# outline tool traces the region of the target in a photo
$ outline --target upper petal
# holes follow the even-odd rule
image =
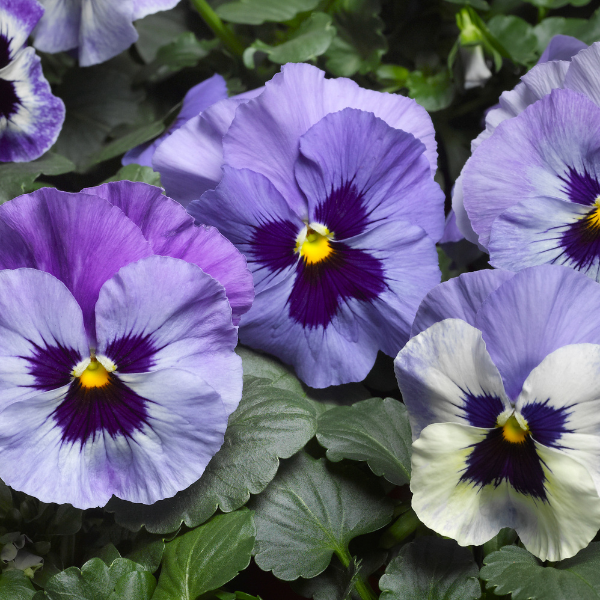
[[[596,317],[600,308],[600,284],[569,268],[556,265],[544,265],[523,270],[516,274],[488,296],[476,316],[475,325],[481,330],[489,352],[503,379],[507,394],[513,399],[517,398],[528,375],[548,354],[566,344],[600,343],[600,325]]]
[[[463,423],[477,427],[494,428],[499,415],[510,406],[499,372],[488,353],[480,331],[460,319],[447,319],[434,325],[410,340],[399,353],[394,362],[396,375],[403,398],[409,412],[413,439],[417,438],[423,429],[432,423],[445,422]]]
[[[101,286],[123,266],[138,259],[152,255],[152,250],[139,228],[118,209],[103,199],[85,194],[70,194],[50,188],[44,188],[31,194],[26,194],[0,206],[0,222],[4,231],[0,241],[0,268],[32,267],[50,273],[62,281],[72,293],[83,311],[86,328],[92,342],[94,338],[94,308]]]
[[[137,20],[154,13],[171,9],[175,7],[181,0],[133,0],[133,20]]]
[[[0,34],[0,69],[4,68],[14,57],[24,44],[45,11],[42,6],[35,0],[3,0],[0,10],[0,23],[2,23],[2,28]]]
[[[550,61],[568,61],[582,50],[588,47],[585,43],[572,36],[558,34],[552,37],[541,56],[538,62],[540,64]]]
[[[600,106],[600,83],[597,76],[598,69],[600,65],[600,42],[596,42],[573,57],[570,67],[565,78],[565,87],[575,90],[584,94],[593,101],[596,105]]]
[[[82,0],[40,0],[44,8],[44,13],[37,26],[34,33],[35,40],[33,44],[36,48],[45,52],[54,53],[69,50],[79,45],[79,33],[81,24]]]

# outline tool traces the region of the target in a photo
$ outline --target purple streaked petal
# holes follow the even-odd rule
[[[0,10],[0,22],[2,25],[0,29],[0,69],[3,69],[10,61],[14,59],[16,54],[22,47],[26,43],[27,39],[42,16],[44,11],[41,5],[35,0],[3,0]]]
[[[554,89],[559,89],[565,87],[565,77],[572,63],[565,61],[552,61],[537,66],[532,69],[521,78],[527,87],[531,94],[530,99],[536,101],[548,94]],[[527,107],[525,106],[519,113]]]
[[[157,12],[169,10],[175,7],[181,0],[133,0],[133,20],[137,20],[149,15]]]
[[[432,172],[436,171],[437,154],[432,123],[426,111],[412,100],[399,95],[382,93],[363,89],[349,79],[324,79],[324,72],[311,65],[291,63],[283,66],[281,72],[266,84],[263,94],[239,108],[236,117],[223,140],[225,163],[237,168],[248,168],[266,176],[286,199],[295,212],[301,211],[305,201],[293,176],[295,164],[299,156],[298,139],[326,115],[348,108],[354,108],[372,113],[383,120],[391,127],[409,132],[426,145],[425,154],[431,166]]]
[[[596,132],[600,130],[600,108],[579,93],[565,89],[556,90],[528,108],[516,118],[505,121],[496,130],[495,134],[479,146],[469,161],[463,173],[464,204],[474,229],[479,235],[480,242],[487,248],[493,221],[508,208],[528,199],[545,196],[569,201],[573,187],[569,182],[570,174],[573,170],[581,175],[587,172],[597,180],[600,175],[600,142]]]
[[[555,265],[542,265],[521,271],[490,294],[477,313],[475,326],[481,330],[489,352],[503,379],[506,391],[510,398],[516,399],[528,375],[549,354],[563,345],[585,343],[600,343],[600,326],[596,317],[600,309],[600,285],[584,275],[566,267]]]
[[[498,371],[486,349],[481,333],[471,325],[458,319],[447,319],[435,324],[409,341],[399,353],[394,362],[396,376],[408,411],[414,440],[418,438],[423,429],[434,423],[454,422],[472,426],[496,427],[496,418],[510,406]]]
[[[490,263],[495,266],[516,271],[532,266],[550,263],[568,266],[578,270],[595,280],[600,280],[600,232],[595,225],[594,210],[580,204],[549,198],[540,197],[522,202],[508,209],[494,221],[489,245],[490,255]]]
[[[600,106],[600,83],[597,76],[600,59],[600,43],[596,42],[573,57],[571,64],[565,79],[565,86],[581,93],[585,95],[593,101],[596,105]]]
[[[69,50],[77,47],[79,43],[79,33],[81,20],[82,6],[81,0],[40,0],[45,10],[34,32],[34,46],[38,49],[45,52],[54,53]]]
[[[412,326],[411,337],[414,337],[434,324],[445,319],[454,318],[460,319],[474,326],[477,313],[489,295],[514,276],[513,272],[500,270],[482,270],[472,273],[466,273],[434,287],[425,297],[419,307]]]
[[[227,88],[226,83],[222,76],[215,74],[210,78],[191,88],[184,97],[182,107],[177,117],[166,131],[156,139],[138,146],[126,152],[122,160],[123,165],[134,163],[145,166],[152,167],[152,161],[154,153],[161,142],[192,118],[198,115],[217,102],[227,98]]]
[[[409,133],[390,127],[386,122],[369,112],[348,108],[327,115],[310,128],[300,139],[301,158],[295,166],[296,180],[308,200],[309,220],[325,224],[337,239],[345,239],[364,232],[367,227],[391,219],[407,221],[419,225],[437,242],[443,231],[443,194],[438,184],[432,180],[430,165],[424,154],[426,149],[423,143]]]
[[[254,278],[254,284],[258,293],[268,286],[291,274],[289,270],[297,263],[298,255],[293,254],[296,238],[305,224],[298,215],[294,214],[283,197],[266,178],[249,170],[238,170],[225,166],[223,170],[223,179],[216,190],[207,192],[201,199],[190,204],[188,211],[198,222],[214,225],[245,255]]]
[[[99,196],[121,209],[129,219],[135,223],[149,242],[155,254],[182,259],[198,266],[224,286],[232,309],[234,326],[238,324],[240,318],[251,306],[254,296],[252,276],[246,265],[245,257],[215,228],[202,225],[195,227],[193,219],[180,204],[163,195],[160,188],[137,182],[120,181],[86,189],[82,192]]]
[[[23,401],[45,391],[62,387],[70,382],[72,370],[83,357],[90,356],[83,324],[82,312],[76,301],[63,283],[51,275],[34,269],[0,270],[0,412],[14,403]]]
[[[452,209],[456,217],[456,223],[457,227],[467,240],[476,245],[483,251],[487,251],[479,243],[478,236],[473,229],[468,215],[464,206],[464,198],[462,182],[463,174],[461,173],[455,182],[452,192]]]
[[[237,340],[236,328],[231,324],[231,310],[223,287],[214,279],[194,265],[171,257],[156,256],[125,266],[103,286],[96,306],[98,354],[108,356],[116,365],[115,375],[129,386],[134,368],[155,371],[173,369],[187,370],[202,380],[219,395],[228,415],[236,408],[241,396],[241,371],[239,358],[233,353]],[[122,374],[119,365],[124,363],[126,368]],[[148,397],[135,388],[142,397]]]
[[[44,188],[36,192],[21,196],[0,207],[0,221],[9,234],[0,238],[0,268],[32,267],[50,273],[62,281],[72,293],[83,311],[86,330],[92,343],[94,339],[94,308],[101,286],[122,267],[130,262],[152,255],[152,250],[139,228],[118,209],[103,199],[85,194],[70,194],[50,188]]]
[[[50,87],[43,75],[40,59],[32,48],[25,48],[19,52],[14,60],[0,72],[0,161],[26,162],[38,158],[54,144],[60,132],[65,116],[65,108],[62,100],[52,95]]]
[[[200,115],[191,119],[184,125],[161,143],[155,152],[152,163],[153,168],[161,174],[161,182],[170,196],[186,207],[192,200],[200,198],[205,191],[215,188],[222,176],[223,156],[223,137],[227,132],[233,120],[239,105],[262,93],[263,87],[249,92],[218,102],[207,109]]]
[[[440,244],[456,243],[466,238],[459,229],[456,220],[456,214],[453,209],[451,209],[445,220],[444,231],[442,236],[439,241]]]
[[[558,34],[552,37],[538,61],[538,65],[551,61],[570,61],[578,52],[589,47],[585,43],[571,36]]]

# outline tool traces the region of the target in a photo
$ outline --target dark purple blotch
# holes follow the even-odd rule
[[[21,102],[16,92],[14,83],[0,78],[0,118],[4,118],[8,120],[16,113]]]
[[[300,231],[298,226],[287,220],[279,221],[271,220],[263,223],[254,230],[251,240],[251,257],[248,262],[257,262],[275,274],[295,264],[298,260],[298,256],[295,251],[296,239]]]
[[[157,348],[150,339],[150,336],[134,335],[127,335],[112,341],[108,344],[104,353],[108,357],[114,362],[117,368],[120,373],[141,373],[148,372],[155,364],[154,355],[162,348]]]
[[[28,361],[29,365],[28,370],[31,375],[35,377],[35,382],[32,387],[44,391],[49,391],[54,390],[69,384],[72,378],[72,372],[74,368],[82,359],[79,352],[70,348],[66,348],[61,345],[50,345],[43,348],[30,341],[34,349],[33,355],[20,357]]]
[[[521,412],[528,424],[532,436],[534,440],[546,446],[560,449],[565,447],[558,443],[563,434],[573,432],[573,430],[567,428],[566,424],[571,413],[571,407],[569,406],[558,409],[549,405],[549,399],[543,402],[537,401],[524,406]]]
[[[494,395],[486,393],[477,395],[472,393],[468,390],[463,390],[463,396],[464,404],[461,408],[465,417],[471,426],[490,429],[496,427],[497,423],[497,418],[504,410],[504,406],[501,399]],[[464,416],[460,414],[456,416]]]
[[[559,179],[565,183],[563,190],[572,202],[584,205],[592,205],[600,194],[600,182],[584,168],[583,174],[578,173],[576,169],[569,167],[566,177],[560,176]]]
[[[2,69],[8,65],[11,59],[10,50],[10,42],[6,35],[0,33],[0,69]]]

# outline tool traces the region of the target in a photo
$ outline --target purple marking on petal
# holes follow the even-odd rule
[[[0,33],[0,69],[4,68],[10,61],[10,44],[8,39],[5,35]],[[0,93],[0,98],[2,97]]]
[[[367,213],[362,192],[361,194],[352,181],[347,181],[340,187],[332,190],[326,200],[316,207],[313,220],[325,225],[329,230],[335,234],[336,239],[346,239],[364,233],[368,224]]]
[[[296,240],[299,232],[297,225],[289,221],[267,221],[255,228],[251,239],[252,257],[250,261],[258,262],[275,273],[279,272],[295,264],[298,258],[295,252]]]
[[[14,83],[0,78],[0,119],[3,118],[8,120],[17,112],[18,106],[20,106],[21,102],[16,92]],[[0,56],[0,62],[1,60],[1,55]],[[1,47],[0,52],[1,53]]]
[[[469,482],[480,488],[491,484],[497,487],[505,480],[518,492],[543,501],[547,501],[547,496],[544,484],[546,480],[541,461],[537,453],[533,439],[528,435],[522,443],[512,443],[504,440],[502,428],[498,427],[491,430],[483,440],[473,445],[473,449],[466,461],[467,466],[459,481]]]
[[[141,373],[148,372],[155,364],[154,355],[162,348],[156,348],[148,336],[134,335],[129,335],[114,340],[109,343],[106,348],[105,353],[116,365],[119,373]]]
[[[330,242],[332,251],[324,260],[310,264],[302,260],[297,264],[295,281],[288,302],[290,316],[304,327],[313,328],[321,326],[328,328],[342,301],[353,298],[365,302],[376,300],[386,288],[383,265],[381,261],[362,250],[350,247],[343,243]]]
[[[94,441],[97,435],[107,434],[114,438],[119,435],[131,438],[133,433],[147,423],[148,414],[146,407],[147,400],[138,395],[113,374],[109,373],[109,381],[105,386],[88,388],[81,385],[78,378],[72,382],[63,401],[53,413],[54,419],[62,431],[62,442],[79,442],[82,448],[88,441]]]
[[[63,386],[68,385],[72,378],[71,372],[74,368],[82,359],[81,354],[76,350],[58,345],[47,346],[43,348],[31,342],[35,349],[33,356],[19,357],[26,359],[30,364],[29,373],[36,378],[35,384],[31,387],[46,391],[54,390]]]
[[[496,396],[485,393],[482,395],[475,395],[468,391],[464,391],[464,405],[462,408],[466,418],[471,426],[491,429],[497,426],[497,416],[504,411],[505,407],[501,399]]]
[[[560,235],[553,239],[559,240],[558,245],[563,248],[563,252],[553,259],[551,262],[561,264],[560,259],[565,255],[569,257],[573,262],[573,266],[582,270],[586,270],[594,264],[595,260],[600,254],[600,229],[597,224],[597,219],[596,210],[592,210],[587,216],[569,224],[555,228]]]
[[[569,167],[567,177],[558,176],[565,184],[564,191],[572,202],[584,205],[592,205],[600,195],[600,182],[585,169],[583,174],[578,173],[574,168]]]
[[[543,402],[538,401],[525,405],[521,411],[528,423],[531,434],[535,440],[543,445],[560,449],[565,447],[557,442],[564,433],[573,433],[573,430],[566,427],[566,423],[571,413],[569,406],[558,408],[549,405],[549,399]]]

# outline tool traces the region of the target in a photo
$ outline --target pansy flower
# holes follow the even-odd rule
[[[325,80],[323,72],[307,64],[289,64],[267,84],[263,94],[239,107],[223,142],[225,164],[221,184],[187,207],[196,220],[214,225],[244,253],[252,270],[257,296],[252,309],[241,319],[240,339],[245,344],[274,354],[294,367],[301,378],[314,388],[362,380],[373,366],[378,350],[393,356],[408,338],[409,328],[419,302],[440,277],[435,246],[443,231],[443,194],[432,177],[436,156],[432,124],[425,110],[408,98],[363,90],[347,79]]]
[[[179,0],[39,0],[45,11],[34,33],[35,47],[44,52],[55,53],[74,49],[78,50],[79,62],[80,66],[88,66],[104,62],[125,50],[138,39],[138,34],[132,22],[151,14],[170,9],[177,5]]]
[[[26,162],[38,158],[54,144],[61,130],[65,115],[64,103],[52,94],[48,83],[43,74],[39,58],[32,47],[24,47],[28,37],[43,14],[43,8],[34,0],[4,0],[0,5],[0,162]]]
[[[241,400],[241,361],[233,352],[238,338],[234,320],[249,308],[253,296],[251,277],[239,252],[213,228],[196,227],[180,205],[162,195],[160,189],[140,183],[117,182],[72,195],[49,188],[18,197],[0,207],[0,442],[0,477],[9,485],[47,502],[68,503],[81,508],[104,505],[112,496],[146,504],[171,496],[196,481],[221,445],[228,418]]]
[[[499,103],[488,111],[485,118],[485,128],[471,143],[471,153],[475,151],[482,142],[490,137],[501,123],[518,115],[529,106],[542,98],[556,88],[571,87],[579,91],[584,91],[577,82],[581,75],[581,71],[588,71],[593,78],[594,68],[589,62],[591,55],[580,51],[589,48],[584,42],[570,36],[557,35],[552,38],[535,67],[522,77],[520,83],[512,90],[506,91],[500,96]],[[465,237],[473,243],[479,244],[482,250],[486,250],[485,245],[480,244],[477,233],[473,229],[464,206],[463,177],[466,165],[457,179],[452,194],[452,210],[456,213],[457,225]]]
[[[412,475],[413,508],[423,523],[440,534],[456,539],[461,545],[483,544],[505,527],[515,528],[527,550],[544,560],[560,560],[574,555],[592,540],[600,525],[600,398],[600,285],[579,273],[558,265],[544,265],[516,273],[486,270],[460,276],[431,290],[418,310],[410,340],[395,359],[396,374],[409,415],[413,436]]]

